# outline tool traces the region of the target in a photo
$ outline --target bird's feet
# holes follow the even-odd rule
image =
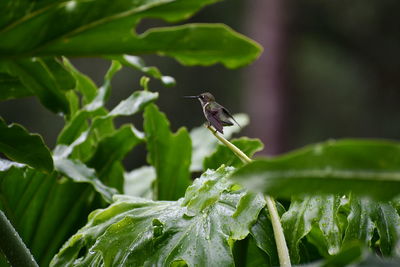
[[[212,126],[210,122],[208,122],[204,124],[205,127],[210,129],[214,134],[215,135],[216,135],[218,131],[216,130],[218,129],[216,129]]]

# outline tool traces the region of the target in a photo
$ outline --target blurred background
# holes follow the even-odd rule
[[[187,22],[211,22],[224,23],[243,34],[259,42],[264,48],[262,56],[254,63],[241,69],[229,70],[220,65],[209,67],[184,67],[170,58],[155,56],[143,56],[147,64],[157,66],[163,74],[175,77],[177,83],[176,87],[166,88],[153,79],[150,83],[150,89],[160,92],[159,107],[167,115],[174,131],[183,126],[189,129],[200,125],[205,121],[199,102],[183,99],[182,95],[196,95],[205,91],[213,92],[218,102],[234,113],[248,113],[251,121],[242,134],[262,140],[266,147],[262,154],[275,155],[309,144],[333,138],[353,137],[399,139],[400,135],[400,108],[398,103],[400,98],[400,1],[392,0],[349,1],[285,0],[228,0],[206,7]],[[35,98],[25,98],[0,103],[0,115],[8,122],[19,122],[33,132],[38,132],[43,136],[47,145],[53,148],[58,134],[63,124],[62,118],[44,109]],[[142,74],[125,68],[114,77],[112,94],[107,107],[111,108],[139,88],[139,80]],[[101,59],[89,58],[72,59],[73,64],[100,85],[110,62]],[[130,156],[128,167],[144,164],[143,151],[138,150]],[[146,20],[141,23],[138,31],[142,32],[150,27],[166,25],[159,21]],[[133,121],[138,128],[142,129],[140,114],[134,117],[118,119],[119,124]]]

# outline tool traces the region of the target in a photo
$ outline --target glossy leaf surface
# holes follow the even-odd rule
[[[79,266],[104,263],[105,266],[125,265],[137,266],[162,265],[167,266],[173,263],[184,262],[191,266],[234,266],[230,245],[232,241],[242,239],[248,235],[250,226],[256,219],[265,202],[262,197],[241,191],[232,192],[230,183],[226,178],[230,173],[232,169],[228,168],[221,168],[216,171],[208,171],[191,186],[187,190],[185,197],[177,201],[153,201],[125,196],[119,196],[114,204],[106,209],[94,211],[89,217],[89,223],[70,239],[52,261],[53,266],[72,264]],[[78,259],[79,251],[84,251],[83,256]]]
[[[399,242],[400,238],[400,216],[393,206],[389,203],[378,202],[365,198],[350,197],[350,212],[347,217],[348,223],[343,242],[345,244],[350,243],[355,241],[359,241],[369,246],[376,246],[372,242],[374,231],[376,231],[379,237],[379,246],[381,253],[385,256],[400,256],[399,252],[400,252]]]
[[[306,236],[316,238],[319,240],[315,242],[320,251],[325,255],[332,255],[338,253],[341,247],[342,233],[338,219],[338,212],[340,204],[340,196],[310,196],[303,199],[293,199],[289,209],[282,217],[282,222],[288,246],[293,263],[300,263],[300,256],[299,247],[301,239]]]
[[[94,192],[88,184],[79,183],[75,183],[68,179],[59,177],[57,173],[53,173],[52,175],[37,171],[24,165],[0,159],[0,209],[4,211],[19,233],[25,243],[29,248],[39,264],[44,266],[48,265],[52,257],[59,249],[69,236],[71,231],[75,231],[81,226],[82,214],[86,214],[93,208],[87,200]]]

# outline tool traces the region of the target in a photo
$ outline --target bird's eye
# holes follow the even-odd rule
[[[204,96],[202,95],[199,97],[202,99],[204,99]]]

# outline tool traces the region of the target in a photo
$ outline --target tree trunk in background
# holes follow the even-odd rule
[[[284,32],[285,14],[285,1],[281,0],[253,0],[246,1],[245,34],[259,43],[264,47],[264,51],[260,58],[248,68],[244,78],[245,109],[249,114],[251,121],[248,130],[250,136],[254,136],[260,138],[265,145],[264,154],[274,155],[283,152],[284,148],[285,130],[284,132],[285,120],[285,110],[284,77],[286,49]]]

